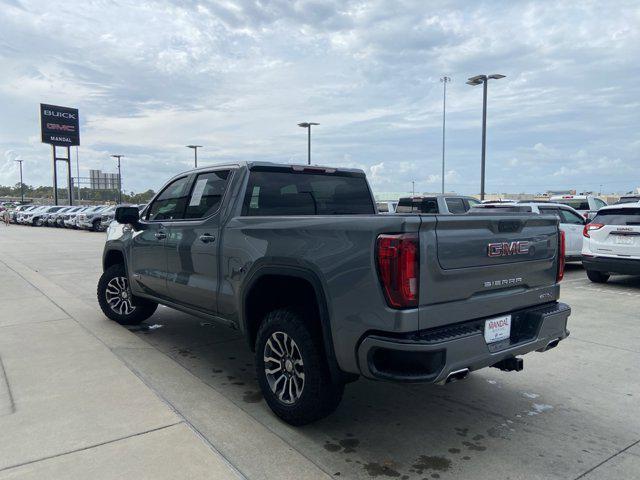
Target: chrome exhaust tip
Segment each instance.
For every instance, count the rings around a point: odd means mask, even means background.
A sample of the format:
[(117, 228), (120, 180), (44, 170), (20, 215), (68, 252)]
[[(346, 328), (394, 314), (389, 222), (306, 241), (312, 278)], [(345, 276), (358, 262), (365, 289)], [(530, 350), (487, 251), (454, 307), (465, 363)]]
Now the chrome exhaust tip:
[(468, 376), (470, 372), (468, 368), (464, 368), (464, 369), (457, 370), (450, 373), (448, 375), (446, 379), (445, 383), (449, 383), (457, 381), (463, 380), (468, 377)]

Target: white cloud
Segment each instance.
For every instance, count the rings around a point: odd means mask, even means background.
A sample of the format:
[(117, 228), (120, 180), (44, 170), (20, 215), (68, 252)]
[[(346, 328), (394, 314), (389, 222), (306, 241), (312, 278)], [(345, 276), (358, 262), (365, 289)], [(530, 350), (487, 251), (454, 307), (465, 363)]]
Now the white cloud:
[[(126, 189), (158, 188), (168, 176), (190, 166), (191, 154), (183, 145), (194, 142), (205, 145), (200, 154), (203, 162), (251, 159), (292, 162), (306, 161), (306, 136), (295, 124), (307, 120), (321, 123), (312, 134), (314, 162), (364, 168), (375, 188), (405, 192), (414, 180), (419, 190), (440, 183), (441, 125), (441, 74), (449, 74), (447, 125), (447, 189), (473, 193), (478, 191), (482, 90), (465, 85), (466, 77), (480, 73), (504, 73), (507, 78), (489, 84), (487, 163), (487, 190), (537, 191), (562, 187), (589, 190), (603, 182), (607, 189), (625, 191), (638, 185), (628, 169), (638, 161), (640, 88), (636, 81), (640, 67), (629, 59), (640, 58), (640, 12), (635, 1), (620, 0), (603, 6), (589, 2), (446, 3), (430, 6), (419, 0), (392, 2), (274, 0), (269, 2), (229, 0), (210, 3), (126, 0), (120, 3), (69, 1), (55, 6), (43, 0), (4, 3), (0, 11), (0, 98), (4, 114), (0, 119), (0, 152), (17, 151), (25, 160), (25, 182), (50, 184), (50, 148), (38, 142), (38, 105), (40, 101), (80, 107), (82, 125), (81, 168), (115, 169), (108, 154), (117, 151), (126, 155), (125, 182)], [(16, 183), (16, 171), (5, 155), (0, 172), (0, 184)]]

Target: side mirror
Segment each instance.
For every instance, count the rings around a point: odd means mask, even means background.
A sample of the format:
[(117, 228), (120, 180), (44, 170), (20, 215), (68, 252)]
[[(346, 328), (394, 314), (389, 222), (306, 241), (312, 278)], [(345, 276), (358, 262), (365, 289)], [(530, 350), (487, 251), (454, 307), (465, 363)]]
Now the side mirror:
[(124, 206), (120, 206), (116, 208), (114, 219), (121, 224), (126, 224), (137, 225), (139, 220), (139, 212), (136, 207)]

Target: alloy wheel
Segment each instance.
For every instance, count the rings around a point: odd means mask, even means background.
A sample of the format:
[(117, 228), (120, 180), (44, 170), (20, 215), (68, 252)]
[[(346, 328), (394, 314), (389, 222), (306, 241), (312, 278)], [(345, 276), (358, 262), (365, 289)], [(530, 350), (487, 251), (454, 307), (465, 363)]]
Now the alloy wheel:
[(264, 368), (267, 381), (271, 390), (282, 403), (289, 405), (293, 404), (299, 399), (303, 392), (305, 380), (304, 365), (300, 350), (295, 342), (290, 336), (283, 332), (278, 331), (271, 334), (264, 347)]
[(129, 283), (127, 277), (113, 277), (107, 284), (105, 292), (105, 298), (110, 308), (116, 313), (120, 315), (130, 315), (136, 308), (132, 302), (132, 295), (129, 287)]

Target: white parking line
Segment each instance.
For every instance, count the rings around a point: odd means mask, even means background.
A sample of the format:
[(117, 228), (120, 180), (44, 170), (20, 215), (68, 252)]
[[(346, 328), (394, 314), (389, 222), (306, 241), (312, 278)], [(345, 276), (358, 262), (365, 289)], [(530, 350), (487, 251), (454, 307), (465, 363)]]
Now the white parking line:
[(572, 287), (576, 289), (588, 290), (592, 292), (596, 292), (606, 294), (620, 295), (625, 296), (636, 297), (640, 297), (640, 292), (634, 291), (625, 290), (621, 291), (617, 291), (612, 288), (606, 289), (608, 288), (603, 288), (591, 286), (587, 285), (588, 286), (578, 286)]

